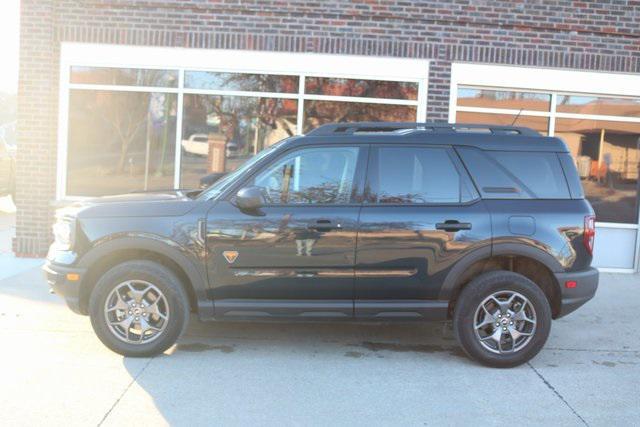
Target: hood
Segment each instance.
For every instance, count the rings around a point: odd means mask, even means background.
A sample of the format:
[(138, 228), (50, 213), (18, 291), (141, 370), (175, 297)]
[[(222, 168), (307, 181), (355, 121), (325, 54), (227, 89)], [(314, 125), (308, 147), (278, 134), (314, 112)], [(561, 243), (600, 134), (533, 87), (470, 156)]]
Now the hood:
[(57, 210), (57, 216), (74, 216), (81, 218), (126, 217), (147, 217), (181, 216), (189, 212), (198, 202), (187, 196), (187, 192), (182, 190), (144, 192), (94, 198), (77, 202), (70, 206)]

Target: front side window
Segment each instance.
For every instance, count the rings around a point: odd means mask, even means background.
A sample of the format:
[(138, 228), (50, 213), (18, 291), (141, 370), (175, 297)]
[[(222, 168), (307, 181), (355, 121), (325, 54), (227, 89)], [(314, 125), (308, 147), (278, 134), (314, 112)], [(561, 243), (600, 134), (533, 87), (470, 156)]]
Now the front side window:
[(464, 192), (462, 180), (446, 149), (442, 148), (407, 147), (381, 147), (374, 151), (373, 162), (369, 169), (368, 185), (370, 193), (369, 202), (381, 204), (426, 204), (459, 203)]
[(262, 188), (268, 204), (345, 204), (350, 203), (354, 189), (354, 180), (359, 149), (355, 147), (317, 147), (297, 150), (286, 155), (269, 166), (252, 180), (251, 184)]

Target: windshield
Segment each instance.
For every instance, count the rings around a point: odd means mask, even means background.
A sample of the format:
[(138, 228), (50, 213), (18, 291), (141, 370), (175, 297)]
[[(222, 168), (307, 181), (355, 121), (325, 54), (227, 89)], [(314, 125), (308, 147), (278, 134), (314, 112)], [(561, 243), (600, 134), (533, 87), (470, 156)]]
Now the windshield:
[(281, 146), (282, 142), (287, 141), (285, 139), (263, 150), (253, 157), (249, 159), (234, 171), (217, 181), (205, 190), (198, 196), (198, 199), (208, 199), (217, 197), (221, 193), (225, 191), (236, 179), (239, 176), (250, 170), (256, 164), (270, 153), (274, 151), (277, 147)]

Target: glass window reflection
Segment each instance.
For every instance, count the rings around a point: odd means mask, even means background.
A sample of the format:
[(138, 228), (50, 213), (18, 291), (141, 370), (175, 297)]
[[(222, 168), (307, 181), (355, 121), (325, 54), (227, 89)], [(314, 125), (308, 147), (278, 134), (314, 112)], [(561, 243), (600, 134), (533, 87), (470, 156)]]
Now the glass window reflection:
[(182, 153), (181, 170), (181, 188), (197, 188), (202, 177), (211, 173), (224, 173), (234, 170), (246, 160), (262, 150), (289, 136), (296, 135), (297, 101), (285, 99), (229, 96), (197, 95), (185, 94), (184, 99), (183, 127), (181, 146)]
[(373, 98), (399, 99), (416, 100), (418, 95), (418, 84), (411, 82), (368, 80), (325, 77), (305, 77), (305, 93), (335, 96), (366, 97)]
[(205, 71), (185, 71), (185, 87), (196, 89), (245, 91), (256, 92), (263, 92), (298, 93), (299, 76), (289, 75), (246, 74), (242, 73), (214, 72)]
[(591, 115), (603, 115), (627, 117), (640, 117), (640, 99), (634, 98), (623, 98), (601, 97), (578, 95), (557, 95), (556, 111), (562, 113), (567, 113)]
[(173, 188), (174, 174), (176, 94), (102, 91), (88, 90), (71, 90), (69, 100), (68, 155), (67, 162), (67, 194), (74, 196), (97, 196), (123, 193), (139, 190), (168, 189)]
[(545, 117), (521, 115), (509, 114), (499, 114), (457, 111), (456, 116), (456, 123), (473, 124), (480, 124), (508, 126), (518, 126), (527, 127), (535, 130), (544, 135), (548, 134), (549, 119)]
[(375, 121), (410, 122), (416, 122), (417, 108), (414, 106), (388, 105), (382, 104), (350, 102), (324, 101), (313, 100), (304, 102), (305, 115), (304, 122), (304, 131), (305, 133), (323, 124), (329, 123), (340, 122)]
[(177, 87), (178, 83), (178, 70), (146, 69), (124, 68), (72, 66), (71, 69), (70, 79), (71, 83), (80, 84), (92, 84), (113, 85), (136, 86), (161, 87)]
[(549, 111), (551, 103), (551, 95), (544, 93), (524, 92), (500, 90), (481, 89), (460, 87), (457, 92), (457, 105), (460, 106), (490, 108), (495, 108), (538, 111)]
[(635, 223), (638, 217), (638, 171), (640, 156), (640, 123), (631, 123), (584, 119), (563, 119), (556, 119), (555, 135), (562, 138), (568, 146), (577, 166), (587, 199), (591, 202), (599, 222)]

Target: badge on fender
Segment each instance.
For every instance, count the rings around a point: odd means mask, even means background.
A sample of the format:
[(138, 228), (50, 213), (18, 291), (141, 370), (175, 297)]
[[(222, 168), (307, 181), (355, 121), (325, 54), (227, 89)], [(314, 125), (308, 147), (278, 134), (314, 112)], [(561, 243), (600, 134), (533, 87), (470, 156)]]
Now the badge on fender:
[(238, 252), (236, 251), (225, 251), (222, 253), (227, 262), (230, 264), (234, 263), (238, 256)]

